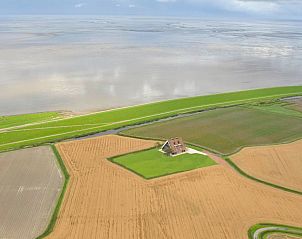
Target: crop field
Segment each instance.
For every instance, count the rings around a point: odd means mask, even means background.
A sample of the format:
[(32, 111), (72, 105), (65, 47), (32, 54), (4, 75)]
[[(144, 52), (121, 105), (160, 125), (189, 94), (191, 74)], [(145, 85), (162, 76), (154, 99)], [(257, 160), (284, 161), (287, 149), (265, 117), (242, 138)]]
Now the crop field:
[(49, 222), (64, 180), (51, 148), (45, 146), (35, 148), (25, 149), (17, 151), (0, 154), (0, 238), (21, 239), (28, 239), (35, 238), (44, 232)]
[(52, 119), (45, 122), (28, 124), (32, 121), (28, 120), (24, 123), (21, 119), (16, 123), (18, 127), (8, 129), (1, 125), (0, 132), (0, 151), (5, 151), (31, 145), (36, 145), (48, 142), (52, 142), (68, 138), (89, 134), (120, 127), (127, 125), (141, 123), (174, 115), (206, 109), (230, 105), (241, 104), (251, 102), (265, 101), (287, 96), (302, 95), (302, 86), (294, 86), (290, 87), (285, 87), (262, 89), (237, 92), (196, 97), (171, 100), (130, 107), (123, 108), (88, 114), (79, 116), (75, 116), (62, 119)]
[(250, 175), (263, 180), (282, 186), (300, 191), (302, 191), (302, 156), (301, 152), (302, 146), (302, 140), (301, 140), (288, 144), (269, 146), (255, 147), (245, 148), (236, 154), (231, 157), (232, 161), (237, 165), (244, 171)]
[(302, 202), (300, 196), (262, 185), (243, 177), (228, 167), (221, 165), (217, 165), (150, 180), (146, 180), (106, 159), (118, 155), (136, 151), (151, 147), (156, 142), (117, 136), (105, 136), (96, 138), (60, 143), (56, 145), (71, 175), (69, 184), (54, 230), (48, 237), (57, 239), (70, 238), (74, 239), (81, 238), (123, 238), (127, 239), (144, 238), (176, 238), (247, 239), (247, 233), (249, 228), (256, 223), (263, 221), (271, 221), (281, 224), (295, 226), (301, 226), (302, 218)]
[(186, 142), (213, 150), (223, 154), (230, 154), (235, 152), (245, 146), (268, 144), (272, 144), (302, 138), (302, 119), (284, 114), (251, 108), (241, 107), (230, 107), (228, 108), (220, 109), (204, 112), (190, 116), (153, 124), (124, 131), (121, 134), (132, 136), (146, 138), (166, 139), (174, 136), (182, 137)]
[(158, 148), (154, 148), (121, 156), (110, 159), (111, 161), (120, 165), (130, 170), (147, 179), (153, 178), (175, 173), (180, 172), (186, 171), (198, 168), (210, 166), (217, 164), (212, 159), (207, 156), (199, 154), (182, 154), (174, 157), (168, 156), (160, 152)]

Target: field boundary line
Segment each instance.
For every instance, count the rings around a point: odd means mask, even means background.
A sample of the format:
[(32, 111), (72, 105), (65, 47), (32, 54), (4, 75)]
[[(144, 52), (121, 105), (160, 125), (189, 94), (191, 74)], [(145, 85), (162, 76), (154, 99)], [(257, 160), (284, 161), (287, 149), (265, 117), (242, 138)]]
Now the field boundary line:
[(62, 158), (59, 152), (54, 144), (52, 144), (50, 145), (56, 158), (60, 168), (63, 173), (64, 177), (64, 183), (59, 197), (56, 204), (55, 208), (53, 212), (49, 223), (47, 227), (43, 233), (35, 239), (41, 239), (49, 235), (53, 230), (56, 223), (57, 218), (65, 195), (70, 178), (70, 176)]
[(265, 185), (268, 186), (281, 190), (292, 193), (299, 195), (302, 195), (302, 191), (300, 191), (285, 187), (280, 185), (274, 184), (270, 182), (262, 180), (248, 174), (244, 171), (231, 160), (230, 158), (226, 157), (225, 156), (225, 161), (236, 171), (241, 175), (247, 178), (257, 182)]

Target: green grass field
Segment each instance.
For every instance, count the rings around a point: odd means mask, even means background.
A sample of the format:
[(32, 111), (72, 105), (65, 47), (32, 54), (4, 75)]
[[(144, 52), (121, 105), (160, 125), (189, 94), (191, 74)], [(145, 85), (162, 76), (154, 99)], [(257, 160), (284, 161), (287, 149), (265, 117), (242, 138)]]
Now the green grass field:
[(115, 163), (128, 169), (145, 178), (145, 179), (149, 179), (171, 174), (209, 166), (217, 164), (207, 156), (198, 154), (182, 154), (174, 157), (168, 156), (158, 151), (158, 148), (153, 148), (151, 149), (137, 152), (112, 158), (110, 160)]
[(231, 154), (246, 146), (272, 144), (283, 142), (291, 141), (302, 137), (302, 119), (285, 114), (245, 107), (228, 107), (230, 108), (218, 109), (204, 112), (191, 116), (145, 126), (132, 129), (122, 132), (123, 135), (146, 138), (165, 139), (177, 136), (182, 137), (186, 142), (213, 150), (226, 155)]
[[(37, 145), (48, 142), (52, 142), (64, 139), (98, 132), (121, 127), (127, 125), (136, 124), (188, 112), (192, 112), (204, 109), (219, 107), (228, 105), (241, 104), (248, 102), (263, 101), (280, 98), (285, 96), (302, 95), (302, 86), (285, 87), (262, 89), (237, 92), (180, 99), (166, 101), (131, 107), (118, 109), (80, 116), (75, 116), (67, 119), (55, 120), (51, 122), (37, 124), (30, 126), (25, 126), (13, 131), (0, 132), (0, 151), (4, 151), (27, 146)], [(21, 119), (16, 119), (15, 124), (21, 125), (27, 123), (36, 122), (36, 119), (30, 119), (25, 121)]]

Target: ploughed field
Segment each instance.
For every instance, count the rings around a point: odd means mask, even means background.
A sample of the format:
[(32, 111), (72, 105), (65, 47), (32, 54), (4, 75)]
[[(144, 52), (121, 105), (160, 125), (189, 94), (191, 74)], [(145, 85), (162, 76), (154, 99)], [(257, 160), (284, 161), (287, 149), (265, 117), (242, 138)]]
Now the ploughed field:
[(70, 238), (74, 239), (79, 238), (175, 238), (247, 239), (247, 230), (253, 225), (261, 221), (271, 221), (285, 225), (300, 226), (302, 219), (302, 202), (300, 196), (266, 186), (245, 178), (238, 174), (230, 168), (223, 165), (216, 165), (195, 170), (150, 180), (146, 180), (127, 170), (111, 162), (107, 158), (152, 147), (157, 142), (116, 136), (104, 136), (90, 139), (60, 143), (56, 145), (67, 167), (71, 177), (54, 230), (48, 237), (57, 239)]
[(4, 153), (0, 153), (0, 238), (21, 239), (28, 239), (35, 238), (43, 233), (47, 226), (51, 217), (62, 187), (64, 179), (52, 150), (50, 147), (43, 146), (35, 148), (25, 149), (17, 151)]
[(297, 190), (302, 192), (302, 140), (301, 140), (288, 144), (277, 145), (271, 146), (265, 146), (253, 147), (245, 148), (231, 157), (232, 161), (244, 171), (248, 174), (262, 180), (266, 181), (289, 188)]
[(246, 146), (269, 144), (291, 141), (302, 137), (302, 118), (289, 115), (287, 111), (272, 112), (265, 109), (259, 109), (251, 107), (230, 107), (228, 108), (218, 109), (199, 113), (191, 116), (180, 118), (145, 126), (135, 128), (121, 132), (122, 134), (132, 136), (145, 138), (164, 139), (177, 136), (182, 137), (186, 142), (213, 150), (223, 154), (231, 154)]

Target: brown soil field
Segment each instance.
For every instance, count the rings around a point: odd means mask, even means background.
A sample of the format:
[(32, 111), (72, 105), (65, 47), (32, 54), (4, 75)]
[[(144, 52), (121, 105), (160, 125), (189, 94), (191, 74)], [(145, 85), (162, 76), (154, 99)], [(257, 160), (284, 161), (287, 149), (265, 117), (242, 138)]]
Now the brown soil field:
[(269, 182), (300, 191), (302, 191), (302, 156), (301, 152), (302, 146), (302, 140), (300, 140), (295, 142), (287, 144), (268, 146), (251, 147), (243, 149), (238, 153), (232, 156), (231, 158), (235, 164), (236, 164), (243, 170), (247, 173), (255, 177)]
[(133, 173), (105, 159), (108, 157), (149, 147), (155, 142), (116, 136), (105, 136), (96, 138), (78, 141), (59, 143), (57, 147), (71, 175), (70, 182), (53, 233), (47, 237), (56, 239), (65, 238), (110, 238), (114, 239), (121, 238), (125, 239), (142, 238), (169, 238), (242, 239), (247, 239), (247, 231), (253, 225), (260, 222), (267, 222), (298, 226), (302, 225), (302, 197), (259, 184), (243, 177), (224, 165), (218, 165), (146, 181)]

